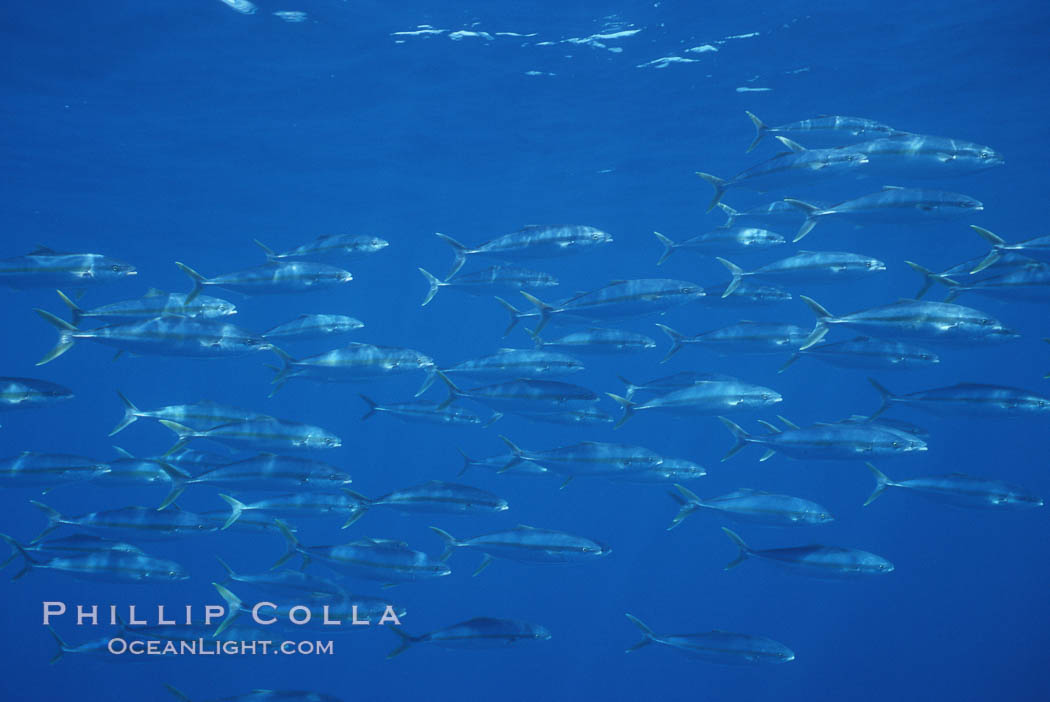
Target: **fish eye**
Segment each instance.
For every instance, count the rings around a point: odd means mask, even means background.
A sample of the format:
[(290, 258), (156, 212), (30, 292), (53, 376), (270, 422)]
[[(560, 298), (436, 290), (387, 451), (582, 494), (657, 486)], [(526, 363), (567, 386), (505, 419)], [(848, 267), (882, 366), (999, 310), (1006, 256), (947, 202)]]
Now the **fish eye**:
[(119, 272), (120, 270), (120, 266), (116, 264), (115, 264), (111, 266), (111, 270), (115, 272)]
[(900, 442), (895, 441), (890, 445), (894, 448), (899, 448), (900, 446)]

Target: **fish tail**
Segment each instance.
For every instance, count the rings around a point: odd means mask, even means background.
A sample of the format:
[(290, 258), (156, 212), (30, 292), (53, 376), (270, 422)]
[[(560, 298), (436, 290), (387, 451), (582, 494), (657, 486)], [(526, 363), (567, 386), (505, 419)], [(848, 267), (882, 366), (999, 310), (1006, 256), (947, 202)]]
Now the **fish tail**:
[(391, 651), (386, 657), (389, 660), (399, 655), (409, 648), (412, 644), (417, 643), (420, 639), (420, 637), (413, 637), (402, 631), (401, 631), (399, 627), (391, 627), (390, 630), (394, 632), (399, 638), (399, 643), (398, 647)]
[(343, 529), (347, 528), (361, 518), (373, 503), (374, 501), (357, 492), (344, 487), (342, 491), (355, 502), (347, 521), (340, 527)]
[(269, 349), (274, 352), (282, 362), (283, 366), (276, 374), (270, 382), (276, 386), (268, 396), (272, 397), (292, 375), (294, 371), (294, 364), (297, 360), (282, 349), (272, 344)]
[(443, 409), (455, 401), (456, 398), (462, 395), (462, 391), (442, 372), (438, 370), (433, 371), (446, 385), (448, 389), (448, 398), (439, 405), (438, 409)]
[(48, 524), (42, 532), (29, 543), (36, 543), (49, 533), (60, 526), (64, 522), (64, 517), (56, 510), (38, 501), (30, 500), (30, 503), (44, 512), (48, 520)]
[(751, 436), (737, 424), (726, 418), (722, 417), (718, 417), (719, 419), (733, 435), (736, 439), (736, 443), (725, 455), (721, 460), (725, 461), (734, 455), (747, 445), (751, 440)]
[(180, 262), (176, 261), (174, 264), (188, 276), (189, 276), (193, 284), (192, 288), (185, 298), (184, 305), (187, 305), (197, 298), (201, 293), (206, 279), (193, 269)]
[(53, 664), (62, 659), (68, 647), (66, 643), (54, 629), (54, 628), (48, 625), (47, 629), (54, 639), (56, 643), (57, 651), (49, 661), (49, 664)]
[(638, 627), (641, 632), (643, 637), (641, 641), (627, 649), (625, 652), (628, 653), (635, 651), (653, 642), (655, 634), (646, 624), (639, 619), (628, 613), (624, 615), (634, 624)]
[(230, 505), (231, 513), (223, 525), (219, 530), (225, 530), (231, 526), (241, 517), (246, 505), (232, 496), (225, 494), (219, 494), (219, 496)]
[(721, 296), (723, 299), (733, 294), (739, 287), (742, 282), (744, 275), (750, 275), (741, 268), (724, 258), (720, 257), (715, 257), (719, 262), (728, 269), (732, 276), (732, 279)]
[(829, 330), (827, 325), (832, 316), (827, 309), (808, 296), (800, 295), (799, 298), (809, 307), (816, 317), (816, 321), (813, 331), (798, 350), (803, 351), (817, 344), (825, 337)]
[(891, 479), (879, 470), (871, 463), (867, 461), (866, 465), (870, 470), (875, 478), (876, 482), (876, 486), (874, 490), (868, 498), (862, 505), (867, 506), (877, 499), (887, 488), (896, 485)]
[(537, 337), (550, 320), (550, 316), (554, 308), (550, 305), (543, 302), (531, 294), (524, 291), (519, 291), (527, 300), (537, 308), (541, 315), (539, 322), (536, 327), (531, 333), (534, 338)]
[(457, 450), (463, 458), (464, 462), (463, 466), (456, 476), (461, 476), (467, 472), (470, 469), (474, 462), (472, 458), (461, 449), (457, 447)]
[(659, 363), (665, 363), (681, 349), (685, 336), (668, 326), (660, 323), (656, 324), (669, 338), (672, 344), (667, 353)]
[(798, 360), (801, 356), (800, 352), (796, 352), (777, 370), (778, 374), (783, 372)]
[(77, 327), (73, 324), (68, 323), (54, 315), (41, 309), (35, 308), (35, 310), (40, 317), (54, 326), (58, 331), (59, 339), (55, 346), (39, 361), (35, 364), (38, 366), (46, 364), (65, 353), (74, 345), (75, 341), (73, 334), (78, 331)]
[(727, 218), (726, 222), (722, 226), (727, 228), (732, 226), (736, 217), (739, 216), (739, 212), (730, 206), (720, 201), (717, 206), (726, 214)]
[(222, 583), (225, 583), (236, 579), (236, 574), (234, 570), (220, 557), (216, 556), (216, 560), (220, 563), (226, 574), (226, 576)]
[(889, 390), (872, 378), (868, 377), (868, 382), (880, 393), (882, 404), (868, 419), (874, 419), (883, 413), (889, 408), (891, 404), (896, 398)]
[(515, 466), (526, 460), (528, 460), (521, 448), (514, 444), (510, 439), (503, 435), (499, 435), (499, 437), (508, 447), (514, 453), (514, 458), (498, 471), (500, 473), (506, 472)]
[(182, 692), (173, 686), (169, 684), (164, 684), (164, 687), (175, 697), (183, 702), (192, 702), (191, 698), (190, 698)]
[(992, 249), (989, 253), (969, 274), (975, 274), (987, 268), (997, 262), (1001, 257), (1001, 252), (999, 247), (1005, 245), (1005, 241), (990, 231), (976, 225), (970, 225), (971, 228), (991, 244)]
[(722, 530), (739, 549), (739, 553), (736, 559), (732, 561), (725, 566), (725, 570), (733, 569), (741, 563), (747, 558), (751, 551), (745, 542), (734, 531), (722, 526)]
[(669, 492), (670, 496), (680, 505), (680, 510), (671, 523), (667, 530), (674, 529), (688, 516), (699, 509), (700, 505), (700, 500), (697, 495), (682, 485), (676, 484), (674, 486), (679, 493)]
[(279, 529), (286, 542), (286, 552), (271, 566), (271, 570), (278, 568), (298, 553), (300, 546), (298, 540), (295, 535), (286, 523), (279, 519), (275, 519), (274, 522)]
[(659, 232), (654, 231), (653, 233), (664, 247), (663, 251), (656, 264), (660, 265), (667, 260), (674, 251), (677, 246), (673, 240)]
[(520, 319), (522, 315), (520, 311), (504, 299), (495, 295), (495, 299), (509, 312), (511, 319), (509, 324), (504, 331), (503, 336), (507, 336), (516, 325)]
[(616, 376), (626, 387), (625, 395), (624, 396), (627, 400), (631, 399), (638, 388), (637, 386), (623, 376)]
[(235, 619), (240, 616), (243, 603), (236, 595), (223, 585), (213, 582), (212, 584), (227, 604), (227, 615), (212, 635), (212, 638), (216, 638), (232, 625)]
[(713, 175), (701, 172), (696, 172), (696, 175), (702, 178), (714, 187), (714, 195), (707, 209), (708, 212), (716, 206), (724, 195), (727, 185), (726, 181)]
[(200, 433), (186, 426), (179, 423), (167, 420), (159, 420), (159, 423), (177, 434), (177, 442), (163, 455), (166, 456), (170, 455), (185, 447), (193, 437), (200, 435)]
[(441, 537), (444, 546), (444, 550), (440, 557), (440, 560), (444, 561), (448, 559), (460, 544), (451, 534), (437, 527), (431, 526), (429, 528)]
[(161, 504), (157, 508), (158, 511), (163, 510), (174, 503), (182, 494), (191, 480), (188, 474), (165, 462), (158, 463), (172, 482), (172, 487), (169, 493)]
[(753, 151), (768, 131), (768, 127), (755, 115), (751, 112), (745, 110), (745, 112), (750, 119), (756, 130), (756, 136), (747, 149), (745, 153), (749, 153)]
[(110, 432), (108, 436), (113, 436), (121, 431), (138, 419), (139, 410), (120, 390), (116, 391), (124, 406), (125, 410), (124, 416), (114, 429)]
[(449, 236), (439, 233), (435, 233), (436, 236), (447, 243), (452, 247), (454, 254), (454, 260), (452, 268), (446, 277), (446, 280), (450, 279), (459, 271), (466, 261), (466, 256), (468, 251), (467, 247)]
[(810, 203), (791, 198), (784, 198), (784, 202), (794, 206), (806, 214), (806, 219), (793, 239), (793, 243), (799, 241), (807, 235), (816, 225), (822, 209)]
[(420, 306), (425, 306), (429, 304), (436, 294), (443, 283), (437, 278), (421, 267), (417, 268), (427, 281), (429, 285), (429, 290)]
[(11, 537), (5, 534), (0, 533), (0, 538), (15, 550), (15, 552), (23, 558), (25, 562), (24, 568), (11, 578), (15, 581), (27, 574), (34, 565), (38, 565), (40, 562), (31, 557), (24, 547)]
[(252, 240), (256, 245), (262, 249), (268, 261), (272, 262), (277, 261), (279, 257), (277, 255), (274, 251), (257, 239)]
[(619, 421), (614, 425), (614, 429), (623, 425), (634, 413), (635, 404), (628, 399), (612, 393), (606, 393), (606, 395), (621, 405), (624, 412)]
[(418, 397), (425, 393), (437, 378), (435, 372), (436, 368), (427, 369), (424, 380), (419, 390), (415, 393), (414, 397)]
[[(923, 286), (916, 295), (916, 299), (921, 299), (934, 283), (940, 283), (950, 288), (955, 288), (960, 285), (947, 276), (935, 273), (920, 265), (911, 261), (905, 261), (906, 264), (918, 273), (923, 276), (924, 282)], [(952, 289), (949, 293), (948, 299), (953, 299), (960, 293)]]
[(79, 326), (83, 316), (83, 310), (72, 300), (60, 290), (55, 290), (64, 303), (70, 308), (72, 320), (72, 324), (75, 326)]
[(363, 394), (359, 394), (359, 397), (367, 403), (369, 409), (361, 418), (362, 421), (366, 420), (374, 415), (379, 405), (370, 398)]

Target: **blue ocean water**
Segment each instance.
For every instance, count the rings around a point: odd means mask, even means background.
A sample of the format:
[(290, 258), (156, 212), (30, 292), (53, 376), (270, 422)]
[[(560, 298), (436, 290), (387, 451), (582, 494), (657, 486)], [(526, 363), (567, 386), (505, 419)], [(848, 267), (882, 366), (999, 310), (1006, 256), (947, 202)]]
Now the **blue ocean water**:
[[(774, 388), (786, 398), (775, 411), (802, 425), (873, 412), (880, 404), (863, 371), (846, 371), (805, 359), (778, 375), (784, 356), (725, 356), (689, 347), (661, 366), (666, 340), (654, 320), (690, 335), (745, 319), (813, 325), (802, 292), (839, 314), (912, 296), (921, 284), (905, 259), (939, 270), (988, 251), (966, 224), (978, 224), (1012, 241), (1045, 233), (1046, 39), (1050, 13), (1041, 2), (919, 4), (782, 2), (755, 7), (683, 2), (493, 3), (460, 8), (440, 4), (262, 0), (246, 15), (216, 0), (10, 6), (1, 29), (5, 88), (2, 259), (44, 244), (56, 250), (101, 252), (136, 265), (138, 276), (85, 293), (85, 307), (140, 296), (148, 287), (188, 291), (176, 259), (210, 276), (264, 262), (252, 238), (284, 250), (329, 232), (379, 235), (389, 248), (348, 266), (355, 281), (332, 292), (230, 299), (238, 305), (237, 325), (260, 331), (305, 312), (350, 314), (366, 324), (351, 340), (419, 349), (444, 366), (506, 347), (531, 347), (521, 325), (502, 340), (507, 313), (493, 300), (445, 290), (421, 309), (427, 286), (416, 267), (444, 274), (453, 257), (435, 231), (474, 245), (529, 224), (586, 223), (613, 234), (615, 242), (588, 255), (528, 264), (562, 280), (552, 299), (621, 279), (663, 276), (692, 281), (718, 294), (729, 277), (715, 260), (679, 252), (660, 268), (654, 229), (680, 240), (723, 224), (697, 169), (727, 177), (777, 152), (770, 142), (744, 154), (754, 134), (744, 109), (773, 125), (822, 114), (862, 115), (905, 130), (988, 144), (1006, 157), (1005, 166), (934, 184), (979, 198), (985, 211), (952, 223), (862, 227), (830, 222), (817, 227), (802, 247), (861, 252), (886, 261), (889, 270), (857, 284), (795, 290), (792, 302), (740, 311), (696, 304), (617, 325), (653, 336), (660, 348), (635, 355), (587, 357), (587, 371), (569, 380), (601, 392), (621, 392), (620, 374), (636, 382), (684, 370), (725, 373)], [(436, 556), (442, 549), (429, 524), (465, 538), (523, 523), (587, 536), (612, 546), (609, 557), (566, 567), (497, 562), (472, 579), (479, 555), (455, 553), (450, 577), (387, 589), (348, 580), (354, 589), (405, 605), (404, 630), (417, 635), (477, 616), (516, 618), (547, 626), (553, 638), (494, 651), (448, 651), (424, 644), (386, 662), (398, 638), (378, 627), (336, 635), (334, 656), (105, 660), (72, 654), (51, 666), (55, 642), (41, 623), (41, 602), (197, 606), (221, 603), (210, 583), (222, 577), (216, 554), (244, 573), (263, 571), (284, 551), (280, 536), (226, 532), (152, 544), (149, 551), (184, 564), (193, 578), (178, 584), (100, 586), (42, 570), (2, 585), (3, 699), (172, 699), (161, 683), (172, 683), (196, 701), (257, 689), (310, 689), (351, 700), (691, 699), (1042, 699), (1047, 688), (1046, 511), (958, 511), (893, 490), (865, 509), (874, 481), (860, 462), (759, 460), (754, 446), (721, 464), (733, 440), (716, 419), (641, 413), (622, 428), (544, 425), (508, 415), (490, 428), (407, 425), (385, 415), (362, 422), (361, 391), (384, 403), (410, 400), (423, 374), (364, 385), (291, 382), (270, 400), (269, 354), (219, 360), (142, 356), (111, 360), (113, 350), (84, 342), (41, 369), (33, 365), (56, 341), (33, 307), (67, 314), (53, 290), (3, 291), (0, 374), (50, 379), (76, 392), (70, 403), (0, 417), (2, 456), (33, 450), (116, 457), (107, 434), (122, 414), (118, 388), (143, 409), (208, 399), (325, 427), (342, 437), (343, 447), (321, 457), (351, 473), (354, 489), (370, 496), (433, 479), (465, 482), (507, 498), (511, 510), (494, 516), (405, 516), (377, 509), (346, 531), (322, 520), (300, 526), (304, 544), (364, 537), (399, 539)], [(832, 525), (791, 529), (737, 528), (756, 548), (822, 543), (872, 550), (895, 563), (894, 573), (847, 582), (825, 582), (768, 571), (751, 562), (723, 572), (736, 553), (716, 515), (699, 513), (666, 532), (677, 508), (664, 487), (579, 478), (562, 491), (556, 479), (474, 471), (459, 479), (460, 449), (477, 458), (506, 452), (499, 433), (537, 450), (587, 440), (630, 443), (705, 465), (709, 474), (689, 487), (704, 498), (747, 487), (815, 499), (837, 515)], [(942, 418), (893, 410), (930, 430), (928, 453), (877, 461), (892, 478), (960, 472), (1016, 483), (1047, 497), (1045, 419)], [(1050, 367), (1050, 323), (1041, 304), (964, 295), (959, 302), (984, 310), (1024, 335), (1010, 344), (944, 350), (935, 369), (874, 375), (899, 393), (971, 380), (1041, 390)], [(768, 636), (789, 645), (797, 659), (781, 666), (721, 668), (654, 645), (625, 656), (639, 636), (626, 611), (663, 634), (720, 629)], [(46, 523), (29, 498), (70, 514), (161, 501), (165, 489), (77, 486), (41, 496), (39, 489), (4, 487), (0, 531), (29, 541)], [(138, 456), (160, 453), (174, 441), (169, 430), (141, 420), (114, 439)], [(805, 189), (802, 197), (834, 202), (896, 183), (839, 181)], [(178, 502), (187, 510), (222, 509), (215, 490), (200, 486)], [(55, 627), (71, 645), (108, 634), (65, 618)], [(737, 209), (772, 199), (739, 189), (725, 197)], [(748, 268), (779, 258), (779, 251), (738, 260)], [(326, 350), (324, 341), (290, 345), (298, 355)], [(736, 416), (749, 430), (773, 411)], [(305, 11), (303, 22), (273, 13)]]

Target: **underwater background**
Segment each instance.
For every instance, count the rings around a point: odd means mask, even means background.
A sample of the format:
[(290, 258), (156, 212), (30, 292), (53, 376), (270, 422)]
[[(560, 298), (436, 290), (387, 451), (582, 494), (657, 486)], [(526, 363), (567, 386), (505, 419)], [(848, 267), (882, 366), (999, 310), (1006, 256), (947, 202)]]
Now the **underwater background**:
[[(801, 247), (858, 252), (886, 261), (887, 271), (858, 282), (796, 290), (790, 302), (744, 309), (695, 304), (614, 325), (653, 337), (657, 349), (585, 358), (587, 369), (569, 380), (599, 392), (622, 393), (621, 375), (637, 382), (684, 370), (731, 374), (782, 393), (777, 408), (733, 417), (751, 431), (778, 413), (801, 425), (875, 412), (881, 402), (867, 375), (899, 393), (967, 381), (1015, 386), (1043, 393), (1050, 366), (1046, 304), (965, 295), (962, 299), (1024, 335), (1009, 344), (944, 349), (937, 367), (903, 372), (846, 371), (805, 358), (778, 375), (787, 355), (724, 355), (689, 346), (660, 366), (668, 342), (654, 320), (690, 335), (747, 319), (813, 326), (813, 315), (796, 295), (809, 294), (837, 314), (913, 296), (922, 283), (905, 259), (938, 271), (989, 250), (967, 225), (979, 224), (1011, 242), (1046, 233), (1050, 7), (1037, 2), (819, 3), (610, 2), (449, 4), (262, 0), (247, 14), (216, 0), (8, 5), (0, 28), (4, 101), (1, 259), (35, 248), (104, 253), (137, 266), (138, 276), (87, 291), (83, 307), (138, 297), (148, 288), (189, 291), (176, 259), (209, 276), (265, 262), (253, 238), (282, 251), (326, 233), (372, 234), (391, 242), (385, 250), (348, 264), (354, 282), (322, 293), (230, 298), (240, 327), (261, 331), (305, 312), (349, 314), (365, 322), (350, 340), (419, 349), (442, 367), (508, 347), (531, 348), (522, 324), (501, 339), (508, 315), (495, 300), (444, 289), (423, 308), (427, 285), (417, 266), (444, 275), (453, 257), (434, 231), (474, 245), (530, 224), (586, 223), (612, 234), (614, 243), (581, 256), (526, 264), (560, 278), (555, 299), (621, 279), (667, 277), (699, 283), (716, 298), (730, 277), (712, 257), (678, 253), (658, 268), (657, 230), (678, 241), (724, 224), (697, 170), (727, 177), (777, 152), (771, 140), (744, 154), (755, 134), (745, 109), (773, 125), (823, 114), (860, 115), (904, 130), (988, 144), (1005, 157), (1005, 166), (934, 184), (982, 200), (985, 209), (963, 220), (912, 225), (820, 224)], [(262, 572), (285, 550), (280, 535), (224, 532), (150, 544), (150, 552), (180, 562), (193, 577), (176, 584), (103, 585), (43, 570), (1, 585), (3, 699), (168, 700), (167, 682), (197, 701), (263, 689), (312, 689), (348, 700), (714, 699), (1042, 699), (1049, 683), (1047, 511), (959, 511), (895, 491), (862, 508), (875, 483), (862, 462), (767, 460), (754, 446), (721, 463), (734, 440), (717, 419), (642, 412), (621, 428), (558, 426), (507, 415), (491, 427), (443, 427), (371, 417), (360, 391), (382, 403), (411, 400), (422, 373), (367, 384), (291, 382), (272, 398), (268, 353), (230, 359), (127, 357), (85, 341), (45, 367), (34, 367), (56, 338), (32, 308), (69, 316), (52, 289), (0, 292), (0, 374), (48, 379), (75, 391), (69, 403), (0, 415), (0, 455), (36, 450), (115, 458), (113, 442), (136, 455), (159, 455), (175, 441), (171, 431), (145, 420), (108, 439), (123, 412), (117, 389), (143, 409), (208, 399), (325, 427), (342, 437), (342, 447), (318, 457), (351, 473), (354, 489), (370, 496), (433, 479), (467, 483), (508, 499), (510, 510), (496, 515), (411, 515), (376, 509), (344, 532), (338, 520), (303, 522), (298, 535), (308, 545), (371, 537), (397, 539), (437, 557), (443, 546), (429, 524), (466, 538), (522, 523), (579, 534), (612, 546), (611, 555), (585, 563), (549, 567), (501, 560), (471, 578), (480, 554), (457, 552), (450, 576), (384, 590), (364, 582), (354, 588), (405, 605), (404, 630), (416, 636), (478, 615), (519, 619), (547, 626), (552, 638), (491, 651), (450, 651), (422, 644), (387, 662), (398, 637), (378, 626), (334, 635), (334, 656), (159, 657), (135, 662), (69, 654), (51, 666), (56, 643), (40, 622), (41, 602), (221, 605), (211, 583), (222, 578), (218, 555), (240, 572)], [(804, 497), (828, 506), (837, 519), (829, 525), (786, 529), (735, 527), (755, 548), (822, 543), (862, 548), (892, 560), (894, 573), (850, 582), (827, 582), (766, 571), (752, 563), (724, 572), (736, 553), (717, 514), (698, 513), (669, 533), (677, 507), (664, 486), (579, 478), (562, 490), (559, 479), (476, 470), (457, 478), (463, 459), (507, 453), (499, 435), (536, 450), (588, 440), (629, 443), (702, 464), (709, 474), (688, 486), (703, 497), (747, 487)], [(936, 417), (896, 408), (891, 414), (927, 428), (929, 452), (875, 461), (893, 479), (958, 472), (1003, 480), (1049, 496), (1046, 418)], [(727, 667), (691, 660), (657, 645), (624, 655), (640, 638), (626, 611), (660, 632), (736, 631), (772, 637), (796, 652), (786, 666)], [(0, 531), (27, 542), (46, 525), (32, 498), (70, 514), (162, 501), (164, 487), (105, 488), (84, 484), (40, 497), (40, 489), (3, 487)], [(786, 196), (835, 202), (896, 183), (839, 181), (769, 196), (735, 189), (724, 199), (738, 209)], [(200, 487), (179, 499), (183, 510), (224, 509), (216, 489)], [(71, 645), (106, 635), (107, 627), (75, 627), (68, 616), (55, 627)], [(294, 345), (297, 355), (327, 350), (322, 340)], [(780, 255), (747, 255), (748, 270)]]

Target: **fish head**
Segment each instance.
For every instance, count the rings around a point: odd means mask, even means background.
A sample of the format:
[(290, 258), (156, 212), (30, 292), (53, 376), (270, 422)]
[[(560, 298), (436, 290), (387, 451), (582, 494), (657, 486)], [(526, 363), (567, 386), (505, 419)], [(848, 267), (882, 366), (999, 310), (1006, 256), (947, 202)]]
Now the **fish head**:
[(372, 253), (377, 252), (389, 246), (389, 242), (379, 237), (372, 237), (367, 239), (364, 243), (363, 249)]
[(132, 265), (118, 260), (103, 256), (99, 256), (92, 264), (91, 277), (101, 280), (114, 279), (119, 279), (131, 276), (137, 275), (137, 269)]
[(608, 233), (593, 227), (585, 227), (583, 232), (579, 239), (579, 244), (588, 246), (609, 243), (613, 242), (613, 237)]
[(878, 556), (872, 555), (865, 564), (865, 570), (867, 570), (874, 573), (881, 574), (892, 572), (895, 568), (893, 564), (887, 560)]
[(499, 499), (494, 507), (494, 511), (500, 512), (508, 510), (509, 506), (508, 502), (504, 499)]
[(537, 625), (533, 627), (532, 634), (530, 638), (537, 640), (549, 640), (551, 637), (551, 632), (547, 628)]
[(320, 432), (309, 437), (307, 444), (312, 448), (317, 448), (332, 449), (342, 447), (341, 439), (336, 435), (326, 432)]
[(583, 553), (594, 556), (605, 556), (611, 553), (612, 551), (611, 547), (601, 543), (593, 542), (585, 546), (581, 549)]
[(810, 519), (810, 523), (815, 524), (826, 524), (834, 521), (835, 517), (829, 512), (817, 512), (815, 513), (811, 513)]
[(1004, 496), (1004, 502), (1020, 507), (1040, 507), (1044, 505), (1044, 500), (1040, 497), (1025, 493), (1011, 492)]
[(957, 157), (965, 158), (972, 161), (981, 168), (989, 168), (1005, 164), (1005, 158), (999, 153), (990, 147), (974, 144), (970, 144), (960, 149), (957, 153)]
[(235, 304), (224, 300), (216, 300), (216, 302), (205, 305), (202, 315), (206, 318), (214, 318), (230, 316), (237, 314), (237, 309)]
[(880, 260), (874, 259), (866, 259), (863, 264), (866, 269), (873, 272), (884, 271), (886, 270), (886, 264)]

